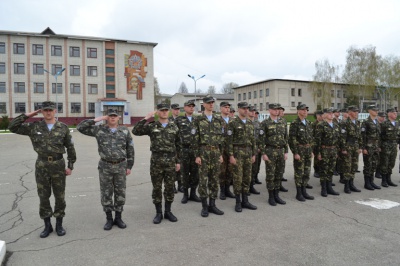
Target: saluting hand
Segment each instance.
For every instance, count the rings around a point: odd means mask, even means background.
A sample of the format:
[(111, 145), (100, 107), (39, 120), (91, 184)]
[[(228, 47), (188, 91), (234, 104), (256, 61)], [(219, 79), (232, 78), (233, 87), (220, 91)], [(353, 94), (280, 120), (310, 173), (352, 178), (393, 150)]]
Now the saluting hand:
[(130, 175), (131, 173), (131, 169), (126, 169), (126, 175)]
[(157, 111), (153, 111), (149, 113), (148, 113), (144, 119), (147, 120), (153, 117), (155, 116), (153, 115), (155, 115)]
[(33, 112), (27, 113), (25, 115), (29, 117), (33, 117), (39, 115), (37, 114), (41, 113), (41, 109), (39, 109)]
[(103, 120), (107, 120), (108, 116), (100, 116), (102, 117), (98, 117), (94, 119), (94, 122), (99, 122)]
[(255, 161), (255, 156), (256, 155), (252, 156), (252, 160), (251, 160), (253, 164)]
[(301, 160), (301, 158), (299, 154), (295, 154), (294, 157), (295, 160)]
[(262, 157), (264, 161), (270, 161), (267, 155), (265, 153)]
[(176, 172), (180, 171), (180, 164), (176, 164), (175, 169)]
[(230, 161), (230, 164), (236, 165), (236, 158), (235, 160), (234, 156), (230, 156), (229, 163)]

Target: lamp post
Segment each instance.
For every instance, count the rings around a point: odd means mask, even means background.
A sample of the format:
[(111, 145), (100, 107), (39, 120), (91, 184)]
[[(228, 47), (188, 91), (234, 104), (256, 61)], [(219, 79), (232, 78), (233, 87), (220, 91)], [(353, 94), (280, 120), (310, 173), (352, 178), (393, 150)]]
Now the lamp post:
[(195, 105), (196, 103), (195, 110), (197, 114), (197, 106), (196, 101), (197, 103), (197, 97), (196, 84), (197, 80), (198, 80), (205, 77), (205, 75), (202, 76), (196, 79), (195, 77), (189, 74), (188, 73), (188, 77), (189, 77), (194, 80), (194, 83), (195, 87), (194, 85), (195, 100)]
[(57, 80), (58, 76), (60, 76), (65, 70), (65, 68), (62, 68), (62, 69), (54, 74), (53, 74), (47, 70), (46, 69), (42, 69), (46, 72), (51, 75), (55, 77), (56, 84), (55, 84), (56, 100), (56, 110), (57, 110), (56, 114), (56, 118), (58, 121), (58, 97), (57, 99), (58, 91)]

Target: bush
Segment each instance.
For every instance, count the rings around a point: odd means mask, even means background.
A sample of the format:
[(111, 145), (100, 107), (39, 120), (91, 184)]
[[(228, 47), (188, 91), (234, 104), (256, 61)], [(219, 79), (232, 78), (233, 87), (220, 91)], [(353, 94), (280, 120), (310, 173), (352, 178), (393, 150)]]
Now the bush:
[(6, 115), (2, 116), (2, 118), (0, 124), (0, 129), (4, 130), (8, 129), (8, 127), (10, 123), (9, 119), (7, 115)]

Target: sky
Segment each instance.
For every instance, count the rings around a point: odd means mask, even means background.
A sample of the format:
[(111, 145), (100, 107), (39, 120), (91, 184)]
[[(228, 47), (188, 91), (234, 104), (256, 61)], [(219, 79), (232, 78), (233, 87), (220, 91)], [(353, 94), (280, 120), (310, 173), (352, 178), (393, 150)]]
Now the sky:
[(190, 92), (194, 92), (194, 81), (188, 77), (188, 73), (196, 78), (206, 75), (197, 81), (197, 89), (206, 92), (209, 86), (215, 86), (217, 93), (225, 83), (233, 82), (242, 85), (273, 78), (312, 80), (315, 73), (315, 61), (328, 59), (330, 63), (345, 67), (347, 49), (351, 46), (362, 48), (369, 45), (375, 46), (378, 54), (383, 56), (392, 55), (400, 56), (400, 1), (396, 0), (335, 0), (278, 0), (204, 0), (200, 1), (184, 0), (148, 0), (144, 1), (126, 0), (61, 0), (57, 1), (43, 0), (0, 0), (0, 30), (40, 32), (49, 26), (55, 33), (62, 34), (104, 37), (158, 43), (154, 50), (154, 60), (155, 74), (162, 93), (175, 94), (183, 81)]

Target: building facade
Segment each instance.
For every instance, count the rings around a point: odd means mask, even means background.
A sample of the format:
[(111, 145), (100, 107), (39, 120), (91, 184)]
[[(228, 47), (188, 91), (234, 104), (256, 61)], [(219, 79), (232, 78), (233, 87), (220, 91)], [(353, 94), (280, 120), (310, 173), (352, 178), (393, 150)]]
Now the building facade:
[[(204, 110), (203, 105), (202, 107), (203, 99), (205, 96), (210, 95), (215, 99), (214, 110), (215, 112), (219, 112), (220, 108), (220, 104), (222, 101), (226, 101), (231, 103), (233, 106), (234, 99), (234, 94), (214, 94), (196, 93), (198, 94), (190, 93), (176, 93), (170, 98), (171, 104), (178, 103), (181, 108), (181, 110), (183, 110), (184, 104), (185, 102), (190, 101), (194, 101), (196, 105), (196, 110), (198, 113)], [(235, 109), (237, 105), (234, 105)]]
[(104, 115), (109, 108), (116, 108), (122, 117), (121, 123), (130, 124), (142, 117), (150, 110), (154, 110), (154, 78), (153, 49), (158, 44), (152, 43), (93, 37), (56, 34), (48, 27), (42, 33), (0, 31), (0, 115), (6, 115), (11, 118), (41, 108), (41, 103), (46, 100), (51, 100), (57, 102), (59, 120), (69, 124), (75, 124), (84, 119)]

